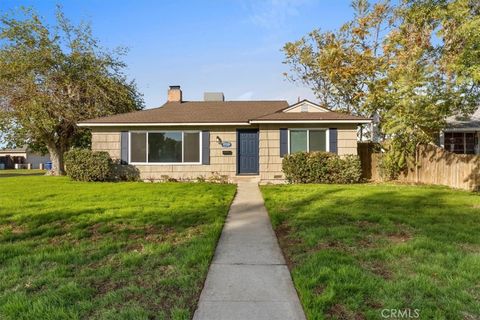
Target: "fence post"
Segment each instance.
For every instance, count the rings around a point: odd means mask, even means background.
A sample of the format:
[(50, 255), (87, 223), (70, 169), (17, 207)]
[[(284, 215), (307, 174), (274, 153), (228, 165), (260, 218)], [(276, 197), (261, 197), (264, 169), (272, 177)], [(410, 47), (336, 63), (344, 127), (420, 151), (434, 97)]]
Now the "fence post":
[(415, 183), (418, 184), (419, 182), (419, 168), (418, 164), (419, 158), (419, 145), (418, 142), (415, 148)]

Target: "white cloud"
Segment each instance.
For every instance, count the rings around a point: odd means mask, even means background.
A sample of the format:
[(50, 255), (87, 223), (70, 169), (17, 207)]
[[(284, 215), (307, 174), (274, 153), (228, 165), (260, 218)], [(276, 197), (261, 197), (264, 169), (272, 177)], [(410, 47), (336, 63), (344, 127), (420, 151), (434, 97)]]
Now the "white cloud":
[(303, 5), (309, 2), (309, 0), (267, 0), (255, 1), (250, 2), (251, 13), (249, 17), (250, 21), (256, 25), (268, 29), (278, 29), (285, 25), (288, 19), (299, 15), (299, 8)]

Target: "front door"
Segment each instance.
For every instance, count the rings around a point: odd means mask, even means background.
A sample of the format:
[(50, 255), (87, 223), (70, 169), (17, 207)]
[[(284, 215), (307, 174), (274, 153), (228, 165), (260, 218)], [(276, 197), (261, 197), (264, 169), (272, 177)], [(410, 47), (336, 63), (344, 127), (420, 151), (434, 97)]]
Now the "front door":
[(259, 134), (258, 129), (250, 130), (252, 129), (244, 130), (238, 130), (237, 137), (238, 137), (237, 158), (238, 174), (258, 174), (259, 170)]

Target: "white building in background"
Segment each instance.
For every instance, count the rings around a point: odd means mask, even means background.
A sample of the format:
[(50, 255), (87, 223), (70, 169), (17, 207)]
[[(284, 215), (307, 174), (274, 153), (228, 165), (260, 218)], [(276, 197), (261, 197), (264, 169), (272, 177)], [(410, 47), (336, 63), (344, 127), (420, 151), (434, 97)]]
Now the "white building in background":
[(17, 164), (21, 167), (27, 168), (30, 163), (31, 169), (40, 169), (42, 165), (44, 168), (46, 162), (50, 162), (50, 158), (49, 154), (43, 155), (34, 152), (25, 147), (21, 148), (7, 149), (0, 149), (0, 168), (3, 167), (6, 169), (11, 169), (15, 168), (15, 164)]
[(453, 116), (447, 119), (447, 125), (440, 135), (440, 144), (445, 150), (460, 154), (480, 154), (480, 106), (471, 116)]

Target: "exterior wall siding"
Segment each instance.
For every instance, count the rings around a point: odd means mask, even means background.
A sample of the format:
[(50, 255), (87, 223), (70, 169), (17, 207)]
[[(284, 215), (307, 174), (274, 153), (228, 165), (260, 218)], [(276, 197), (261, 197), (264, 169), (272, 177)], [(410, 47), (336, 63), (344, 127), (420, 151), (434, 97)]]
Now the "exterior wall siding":
[(356, 127), (354, 128), (347, 126), (341, 126), (337, 126), (338, 130), (338, 154), (340, 155), (357, 154), (357, 132)]
[[(162, 180), (168, 177), (178, 179), (196, 179), (200, 177), (208, 178), (217, 175), (226, 175), (233, 178), (237, 173), (237, 127), (223, 126), (203, 128), (199, 130), (210, 130), (210, 165), (194, 164), (163, 165), (155, 164), (136, 165), (140, 172), (141, 178), (145, 180)], [(304, 125), (260, 124), (259, 129), (259, 177), (262, 182), (282, 182), (284, 178), (281, 167), (282, 161), (280, 154), (280, 128), (308, 128), (319, 127), (323, 128), (334, 127), (338, 129), (338, 155), (357, 154), (356, 125), (345, 124), (329, 125)], [(192, 127), (130, 128), (96, 128), (92, 130), (92, 151), (107, 151), (113, 159), (119, 159), (121, 150), (121, 131), (164, 130), (192, 130)], [(228, 141), (232, 144), (230, 148), (223, 148), (217, 141), (217, 135), (223, 141)], [(230, 151), (232, 155), (224, 155), (222, 151)]]
[(92, 143), (91, 145), (92, 151), (105, 151), (109, 153), (111, 158), (115, 160), (120, 159), (120, 131), (117, 131), (118, 129), (111, 131), (106, 130), (106, 131), (96, 129), (92, 131)]
[[(312, 105), (308, 103), (303, 103), (285, 112), (299, 113), (302, 112), (319, 112), (319, 108)], [(321, 110), (320, 112), (322, 112)]]
[[(134, 165), (140, 170), (141, 179), (148, 180), (162, 180), (167, 177), (178, 179), (196, 179), (199, 177), (203, 177), (207, 179), (212, 176), (225, 175), (232, 177), (236, 175), (236, 157), (237, 153), (236, 134), (236, 127), (217, 127), (201, 128), (200, 130), (210, 130), (210, 165), (194, 164), (178, 164), (174, 165), (152, 164), (142, 164)], [(186, 127), (154, 127), (144, 128), (134, 127), (132, 128), (95, 128), (92, 132), (92, 150), (97, 151), (107, 151), (113, 159), (120, 159), (121, 131), (132, 131), (181, 130), (195, 130), (198, 128)], [(230, 141), (233, 145), (229, 148), (223, 148), (217, 141), (217, 136), (224, 141)], [(232, 155), (224, 155), (222, 151), (230, 151)]]
[(325, 125), (302, 124), (298, 125), (286, 124), (266, 124), (264, 125), (260, 125), (260, 179), (264, 182), (274, 182), (285, 179), (282, 170), (282, 159), (280, 156), (280, 128), (328, 128), (330, 127), (338, 129), (338, 155), (357, 154), (357, 129), (356, 125), (347, 124)]
[(43, 155), (39, 154), (33, 153), (28, 153), (27, 155), (26, 162), (31, 164), (32, 165), (32, 169), (38, 169), (40, 168), (40, 164), (45, 164), (45, 163), (50, 161), (50, 157), (49, 154), (41, 156)]

